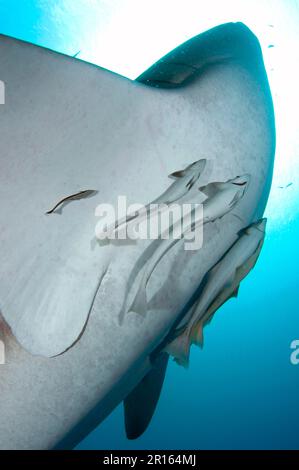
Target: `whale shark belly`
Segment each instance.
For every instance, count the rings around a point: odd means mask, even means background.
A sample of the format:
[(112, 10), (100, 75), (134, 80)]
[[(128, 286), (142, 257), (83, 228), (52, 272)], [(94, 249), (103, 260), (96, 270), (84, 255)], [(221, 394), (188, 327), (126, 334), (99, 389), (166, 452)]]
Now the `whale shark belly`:
[[(61, 447), (71, 447), (107, 416), (118, 403), (126, 397), (151, 368), (150, 356), (164, 339), (173, 323), (198, 287), (206, 274), (223, 256), (238, 238), (238, 232), (262, 217), (270, 189), (274, 154), (274, 127), (272, 102), (261, 58), (234, 55), (234, 50), (199, 67), (195, 77), (181, 86), (146, 86), (146, 79), (133, 82), (89, 65), (25, 44), (27, 63), (33, 73), (40, 59), (40, 80), (34, 87), (8, 59), (9, 54), (3, 56), (0, 71), (10, 70), (6, 77), (6, 94), (12, 88), (11, 106), (8, 98), (0, 121), (5, 132), (1, 147), (6, 156), (5, 177), (1, 176), (1, 218), (5, 225), (2, 231), (0, 257), (4, 267), (0, 273), (0, 310), (3, 318), (1, 332), (6, 348), (6, 364), (1, 367), (0, 390), (5, 399), (0, 402), (0, 442), (2, 448), (51, 448), (61, 441)], [(167, 252), (152, 274), (148, 287), (148, 308), (145, 317), (123, 309), (134, 299), (131, 290), (132, 274), (152, 242), (92, 244), (96, 224), (95, 205), (102, 203), (116, 204), (118, 195), (125, 195), (130, 203), (146, 204), (164, 192), (168, 185), (168, 175), (202, 158), (208, 162), (200, 179), (200, 186), (228, 180), (244, 174), (250, 174), (250, 182), (245, 194), (232, 211), (203, 226), (203, 247), (194, 251), (186, 251), (181, 243)], [(61, 196), (74, 193), (80, 189), (98, 190), (97, 196), (68, 204), (61, 214), (44, 215)], [(6, 40), (11, 54), (22, 57), (22, 43)], [(13, 85), (17, 91), (21, 86), (27, 105), (23, 107), (21, 93), (13, 98)], [(63, 99), (52, 91), (58, 79)], [(251, 33), (240, 31), (245, 43), (251, 40)], [(9, 78), (17, 69), (19, 74), (10, 85)], [(70, 282), (61, 283), (71, 273)], [(78, 310), (75, 323), (71, 314)], [(58, 281), (62, 286), (57, 298)], [(67, 71), (59, 76), (58, 69)]]

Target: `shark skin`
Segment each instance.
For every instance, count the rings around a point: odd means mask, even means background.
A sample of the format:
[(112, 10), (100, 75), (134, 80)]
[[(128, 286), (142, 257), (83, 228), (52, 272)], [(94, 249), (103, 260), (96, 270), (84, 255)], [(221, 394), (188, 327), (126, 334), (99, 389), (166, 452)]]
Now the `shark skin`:
[[(152, 369), (151, 354), (161, 343), (208, 271), (214, 266), (235, 242), (240, 231), (262, 217), (270, 189), (275, 149), (275, 133), (272, 101), (258, 40), (245, 25), (229, 23), (203, 33), (177, 48), (134, 81), (129, 80), (92, 65), (4, 36), (0, 37), (0, 78), (6, 84), (6, 104), (0, 108), (1, 147), (0, 162), (1, 231), (0, 240), (0, 284), (1, 338), (5, 345), (6, 362), (0, 369), (0, 448), (5, 449), (31, 449), (72, 448), (128, 396)], [(204, 227), (204, 245), (195, 255), (178, 248), (169, 251), (152, 275), (147, 291), (148, 307), (146, 318), (131, 312), (119, 323), (119, 314), (130, 290), (130, 281), (136, 262), (146, 247), (139, 244), (90, 246), (96, 225), (95, 206), (101, 202), (114, 204), (118, 195), (126, 195), (130, 202), (148, 203), (169, 188), (168, 176), (202, 158), (207, 159), (207, 166), (200, 178), (201, 186), (249, 173), (250, 182), (245, 195), (231, 212)], [(44, 215), (56, 201), (85, 189), (98, 191), (96, 196), (71, 202), (58, 214)]]

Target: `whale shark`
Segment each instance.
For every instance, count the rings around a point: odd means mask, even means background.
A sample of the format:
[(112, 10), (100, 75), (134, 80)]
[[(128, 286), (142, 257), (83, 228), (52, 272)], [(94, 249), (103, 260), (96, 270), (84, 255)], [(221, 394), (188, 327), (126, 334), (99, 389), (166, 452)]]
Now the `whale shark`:
[[(124, 402), (125, 427), (128, 439), (137, 438), (146, 430), (157, 407), (170, 355), (183, 363), (189, 359), (189, 350), (175, 349), (187, 331), (189, 343), (200, 344), (202, 328), (221, 305), (236, 292), (237, 287), (257, 261), (265, 231), (261, 224), (271, 185), (275, 148), (275, 126), (272, 99), (258, 39), (243, 23), (227, 23), (203, 32), (179, 46), (158, 61), (134, 81), (83, 61), (6, 36), (0, 36), (0, 81), (5, 84), (5, 103), (0, 106), (1, 151), (0, 156), (0, 313), (0, 338), (5, 346), (5, 362), (0, 371), (0, 448), (5, 449), (71, 449), (104, 420), (119, 403)], [(93, 243), (97, 221), (96, 208), (100, 203), (115, 206), (118, 195), (125, 195), (128, 201), (145, 205), (156, 200), (171, 204), (186, 197), (190, 201), (202, 194), (202, 203), (218, 200), (213, 215), (202, 224), (203, 245), (193, 253), (184, 250), (183, 243), (176, 243), (161, 256), (157, 250), (161, 240), (143, 240), (125, 243)], [(142, 285), (146, 300), (146, 316), (130, 310), (120, 319), (123, 306), (132, 304), (138, 288)], [(236, 182), (235, 190), (241, 197), (227, 199), (232, 203), (221, 208), (221, 185), (228, 181)], [(147, 283), (141, 282), (140, 275), (153, 263)], [(176, 186), (169, 186), (168, 175), (173, 175)], [(194, 169), (193, 164), (201, 160), (205, 162)], [(120, 223), (130, 222), (130, 216)]]

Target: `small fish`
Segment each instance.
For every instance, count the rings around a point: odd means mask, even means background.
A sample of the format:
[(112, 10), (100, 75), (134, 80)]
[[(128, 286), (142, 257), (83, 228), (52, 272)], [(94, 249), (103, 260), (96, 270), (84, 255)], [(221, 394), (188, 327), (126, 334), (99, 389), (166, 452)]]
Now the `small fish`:
[(72, 195), (65, 197), (62, 199), (57, 203), (55, 205), (52, 209), (46, 212), (45, 214), (50, 214), (54, 212), (58, 207), (67, 202), (74, 200), (81, 200), (79, 199), (90, 197), (98, 193), (98, 191), (94, 190), (84, 190), (82, 191), (81, 191)]
[(278, 188), (283, 189), (285, 189), (289, 187), (294, 183), (291, 182), (286, 185), (284, 186), (278, 186)]
[(197, 302), (191, 312), (191, 317), (188, 321), (187, 327), (166, 346), (165, 350), (174, 357), (176, 362), (184, 367), (188, 366), (189, 361), (190, 347), (192, 343), (202, 346), (203, 342), (203, 327), (210, 321), (217, 310), (221, 306), (229, 299), (237, 296), (240, 283), (254, 267), (261, 251), (265, 237), (266, 219), (263, 219), (253, 224), (240, 232), (240, 237), (217, 264), (210, 270), (205, 279), (204, 287)]
[(158, 264), (168, 251), (181, 240), (184, 240), (184, 235), (190, 231), (206, 223), (215, 221), (217, 219), (223, 217), (226, 213), (230, 212), (237, 203), (243, 196), (250, 180), (250, 175), (243, 175), (224, 182), (211, 183), (199, 189), (207, 196), (207, 200), (203, 204), (203, 219), (192, 221), (183, 234), (183, 238), (178, 239), (174, 238), (162, 239), (160, 244), (147, 264), (142, 277), (141, 282), (129, 311), (133, 311), (144, 315), (146, 313), (147, 303), (146, 289), (151, 275)]
[(268, 45), (268, 48), (274, 48), (274, 46), (275, 45), (272, 44)]
[(116, 223), (109, 226), (101, 233), (101, 237), (105, 235), (105, 238), (109, 238), (111, 234), (119, 232), (121, 228), (140, 224), (143, 220), (147, 218), (150, 208), (156, 206), (150, 213), (151, 217), (161, 210), (159, 205), (169, 206), (185, 196), (202, 174), (206, 165), (206, 159), (201, 159), (187, 166), (185, 169), (176, 171), (168, 176), (175, 180), (165, 192), (145, 206), (142, 210), (119, 219)]

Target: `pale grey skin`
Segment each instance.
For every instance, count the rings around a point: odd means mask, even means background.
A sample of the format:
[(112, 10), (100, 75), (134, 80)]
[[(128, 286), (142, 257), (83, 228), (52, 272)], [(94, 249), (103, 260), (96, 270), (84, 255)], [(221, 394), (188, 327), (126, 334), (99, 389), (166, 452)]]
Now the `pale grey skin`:
[[(40, 449), (72, 447), (107, 416), (133, 388), (150, 368), (149, 354), (158, 346), (207, 271), (214, 265), (236, 240), (238, 231), (262, 216), (269, 192), (273, 165), (275, 138), (272, 102), (257, 40), (242, 24), (227, 24), (193, 39), (193, 55), (183, 54), (179, 61), (171, 56), (142, 78), (157, 77), (147, 84), (166, 86), (170, 89), (148, 87), (79, 61), (27, 44), (4, 37), (0, 37), (0, 79), (6, 83), (6, 103), (0, 110), (1, 145), (0, 220), (6, 223), (1, 232), (0, 260), (2, 268), (0, 275), (0, 308), (4, 317), (3, 299), (12, 288), (11, 300), (19, 312), (20, 287), (31, 273), (24, 262), (24, 279), (19, 279), (25, 247), (35, 263), (38, 253), (46, 253), (53, 263), (54, 272), (47, 282), (57, 278), (56, 265), (65, 265), (65, 239), (75, 232), (79, 238), (72, 241), (74, 247), (94, 225), (94, 218), (86, 219), (85, 214), (94, 212), (94, 198), (73, 202), (66, 207), (63, 215), (44, 216), (44, 212), (62, 196), (87, 188), (99, 190), (96, 202), (115, 202), (117, 195), (126, 194), (131, 202), (148, 203), (168, 188), (167, 175), (201, 158), (207, 158), (207, 167), (201, 181), (202, 185), (215, 181), (223, 181), (245, 173), (251, 176), (250, 186), (234, 212), (241, 220), (229, 214), (212, 224), (207, 224), (204, 231), (204, 246), (196, 255), (183, 251), (170, 254), (153, 275), (149, 307), (145, 320), (133, 313), (124, 317), (123, 323), (119, 324), (119, 313), (128, 289), (127, 283), (136, 259), (134, 246), (108, 246), (102, 259), (98, 250), (85, 256), (94, 262), (86, 272), (87, 279), (97, 276), (93, 293), (95, 297), (85, 330), (76, 343), (63, 354), (53, 358), (34, 355), (19, 344), (4, 322), (1, 333), (6, 349), (6, 364), (0, 366), (0, 445), (2, 449)], [(45, 341), (44, 354), (61, 351), (80, 332), (68, 328), (71, 314), (59, 331), (59, 323), (50, 326), (50, 340)], [(42, 350), (43, 344), (37, 324), (27, 335), (37, 338), (34, 348)], [(33, 282), (46, 286), (43, 276), (31, 272)], [(78, 274), (83, 295), (90, 284), (82, 284), (81, 269)], [(76, 301), (80, 303), (79, 292), (75, 288)], [(86, 318), (86, 311), (81, 320), (81, 330)], [(198, 70), (193, 79), (183, 81)], [(85, 300), (93, 298), (90, 291)], [(56, 260), (54, 250), (60, 250)], [(101, 288), (96, 289), (102, 277)]]

